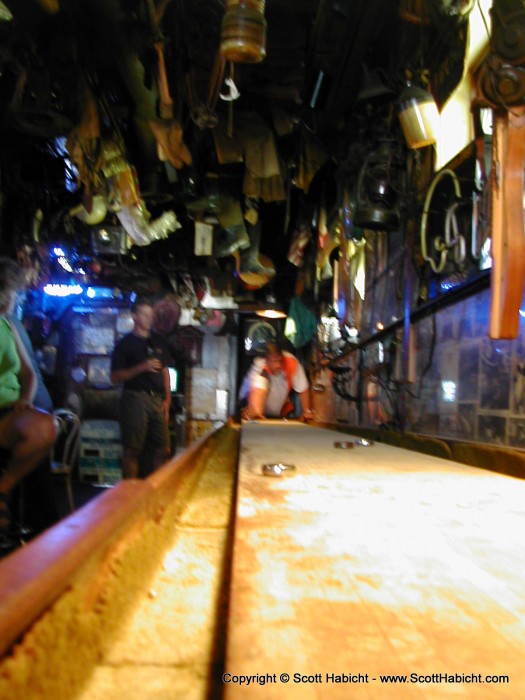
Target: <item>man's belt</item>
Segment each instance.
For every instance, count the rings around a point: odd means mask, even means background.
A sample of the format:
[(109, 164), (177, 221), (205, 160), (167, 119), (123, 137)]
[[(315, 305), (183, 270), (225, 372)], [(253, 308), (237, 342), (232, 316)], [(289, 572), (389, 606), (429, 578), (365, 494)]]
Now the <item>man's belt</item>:
[(141, 394), (149, 396), (153, 398), (158, 398), (163, 399), (164, 395), (158, 392), (152, 390), (140, 389), (125, 389), (124, 391), (128, 393), (132, 393)]

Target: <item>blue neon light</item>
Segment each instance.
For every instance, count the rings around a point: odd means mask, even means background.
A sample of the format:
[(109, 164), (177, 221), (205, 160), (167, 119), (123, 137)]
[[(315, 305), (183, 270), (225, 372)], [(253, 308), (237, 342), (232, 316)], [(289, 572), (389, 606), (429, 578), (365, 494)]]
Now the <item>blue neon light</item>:
[(72, 285), (60, 284), (46, 284), (43, 289), (44, 293), (49, 296), (60, 297), (66, 297), (74, 295), (79, 295), (83, 293), (84, 289), (80, 285), (76, 284)]

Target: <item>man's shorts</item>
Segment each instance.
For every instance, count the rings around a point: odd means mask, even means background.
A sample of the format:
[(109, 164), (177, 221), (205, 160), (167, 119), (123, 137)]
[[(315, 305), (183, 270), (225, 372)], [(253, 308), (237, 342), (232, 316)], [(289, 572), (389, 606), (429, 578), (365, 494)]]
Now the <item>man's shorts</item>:
[(162, 397), (148, 392), (125, 390), (122, 395), (120, 405), (119, 416), (121, 432), (121, 440), (124, 448), (140, 452), (145, 447), (156, 449), (167, 448), (169, 444), (169, 434), (168, 427), (164, 419), (162, 409)]

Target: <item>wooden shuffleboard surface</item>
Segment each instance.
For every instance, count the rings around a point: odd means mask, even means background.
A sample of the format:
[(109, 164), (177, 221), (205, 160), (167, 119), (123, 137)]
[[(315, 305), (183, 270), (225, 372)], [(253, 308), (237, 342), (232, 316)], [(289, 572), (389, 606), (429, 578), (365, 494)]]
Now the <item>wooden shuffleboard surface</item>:
[[(381, 444), (336, 448), (336, 441), (352, 441), (353, 437), (297, 423), (263, 421), (243, 425), (240, 456), (224, 689), (227, 700), (259, 698), (266, 700), (364, 698), (525, 698), (525, 482), (442, 459)], [(296, 466), (280, 476), (263, 476), (262, 465), (279, 462)]]

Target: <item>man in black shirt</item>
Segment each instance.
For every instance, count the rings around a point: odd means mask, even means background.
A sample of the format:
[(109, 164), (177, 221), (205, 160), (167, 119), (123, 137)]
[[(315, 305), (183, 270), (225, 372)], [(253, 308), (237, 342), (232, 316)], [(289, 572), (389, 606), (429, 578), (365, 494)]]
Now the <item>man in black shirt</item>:
[(169, 432), (168, 427), (171, 396), (168, 367), (169, 361), (169, 349), (162, 336), (152, 331), (154, 315), (153, 308), (149, 300), (137, 299), (132, 309), (134, 328), (116, 344), (112, 355), (111, 372), (111, 382), (116, 383), (124, 383), (120, 406), (120, 421), (123, 450), (123, 478), (136, 478), (147, 475), (146, 459), (152, 454), (154, 469), (159, 466), (169, 457)]

